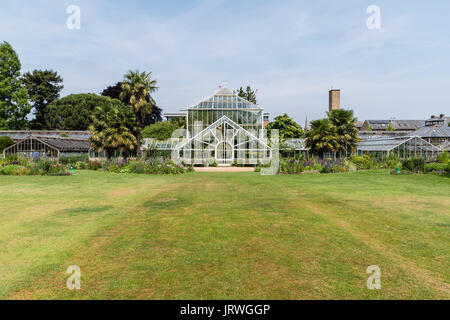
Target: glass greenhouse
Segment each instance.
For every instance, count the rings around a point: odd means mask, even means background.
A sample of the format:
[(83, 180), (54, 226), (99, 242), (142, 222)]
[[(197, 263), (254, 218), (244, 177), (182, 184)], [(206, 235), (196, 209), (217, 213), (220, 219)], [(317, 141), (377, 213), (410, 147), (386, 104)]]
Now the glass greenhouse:
[(212, 96), (187, 109), (187, 116), (188, 132), (191, 136), (210, 126), (220, 119), (226, 117), (244, 129), (250, 131), (254, 131), (258, 135), (263, 128), (263, 109), (256, 105), (238, 96), (228, 89), (224, 88)]
[(368, 137), (358, 143), (357, 150), (357, 154), (361, 156), (365, 154), (369, 154), (374, 155), (380, 158), (384, 158), (393, 155), (401, 158), (418, 157), (422, 157), (430, 159), (436, 158), (441, 151), (439, 148), (424, 140), (416, 136), (402, 136), (404, 137), (382, 138), (376, 137), (372, 138)]
[(54, 158), (87, 155), (90, 149), (89, 141), (84, 139), (63, 138), (59, 137), (58, 138), (46, 136), (38, 136), (30, 135), (5, 149), (3, 152), (3, 157), (14, 155), (31, 158)]
[[(185, 138), (177, 141), (168, 142), (172, 148), (172, 155), (182, 163), (203, 165), (215, 163), (219, 165), (244, 164), (264, 164), (270, 162), (272, 155), (272, 151), (264, 134), (263, 109), (257, 105), (245, 100), (229, 90), (224, 88), (212, 96), (187, 109), (187, 128)], [(155, 144), (155, 148), (160, 149), (164, 146)]]

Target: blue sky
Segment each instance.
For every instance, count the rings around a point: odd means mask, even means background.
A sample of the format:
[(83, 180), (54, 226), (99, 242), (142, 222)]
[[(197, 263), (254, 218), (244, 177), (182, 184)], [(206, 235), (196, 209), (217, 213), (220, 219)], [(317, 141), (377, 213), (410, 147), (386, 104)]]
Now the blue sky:
[[(159, 83), (160, 91), (154, 96), (165, 112), (174, 112), (214, 93), (223, 80), (227, 80), (231, 89), (246, 85), (258, 88), (258, 100), (261, 106), (273, 116), (287, 112), (303, 125), (307, 115), (310, 120), (324, 116), (328, 106), (328, 90), (332, 87), (342, 89), (342, 106), (354, 109), (358, 119), (424, 119), (433, 114), (450, 113), (450, 27), (447, 19), (450, 14), (450, 0), (419, 1), (380, 0), (312, 1), (260, 1), (255, 0), (225, 1), (167, 1), (39, 0), (3, 1), (0, 13), (0, 39), (11, 43), (20, 56), (23, 72), (34, 69), (54, 69), (63, 76), (65, 88), (62, 95), (85, 92), (100, 93), (102, 89), (119, 81), (128, 69), (150, 70)], [(81, 30), (68, 30), (66, 8), (72, 4), (81, 6)], [(369, 16), (365, 11), (370, 4), (381, 7), (381, 30), (369, 30), (365, 24)]]

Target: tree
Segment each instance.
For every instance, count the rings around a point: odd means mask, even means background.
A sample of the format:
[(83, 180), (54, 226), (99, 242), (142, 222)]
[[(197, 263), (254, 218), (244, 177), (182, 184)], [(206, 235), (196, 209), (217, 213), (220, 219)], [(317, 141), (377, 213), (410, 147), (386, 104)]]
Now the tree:
[[(114, 86), (110, 86), (105, 89), (101, 94), (103, 96), (107, 96), (112, 98), (121, 100), (125, 105), (129, 105), (129, 96), (125, 96), (123, 100), (119, 97), (123, 90), (122, 88), (123, 82), (117, 82)], [(143, 123), (143, 127), (148, 126), (155, 123), (163, 121), (162, 114), (162, 109), (156, 106), (153, 101), (153, 106), (150, 114), (146, 114)], [(150, 104), (150, 97), (149, 95), (147, 100)]]
[(34, 129), (46, 129), (46, 108), (50, 103), (59, 98), (60, 92), (64, 86), (60, 84), (64, 81), (55, 71), (49, 70), (33, 70), (35, 71), (25, 73), (22, 78), (22, 80), (28, 92), (28, 97), (32, 104), (34, 111), (35, 119), (31, 121), (30, 126)]
[(172, 133), (176, 130), (180, 128), (177, 124), (171, 121), (167, 121), (165, 122), (161, 122), (148, 126), (143, 130), (142, 134), (144, 138), (153, 138), (159, 140), (166, 140), (172, 137)]
[(186, 128), (186, 117), (177, 117), (170, 120), (170, 122), (174, 124), (179, 128)]
[(125, 75), (122, 87), (123, 90), (120, 95), (123, 102), (129, 96), (129, 104), (136, 117), (137, 125), (137, 130), (136, 134), (137, 142), (137, 157), (142, 158), (141, 142), (142, 144), (142, 131), (144, 124), (145, 116), (151, 113), (152, 108), (155, 104), (150, 94), (154, 92), (159, 88), (156, 85), (157, 81), (151, 78), (151, 72), (148, 73), (144, 72), (140, 73), (139, 71), (130, 71)]
[(0, 152), (3, 152), (3, 150), (10, 146), (14, 144), (14, 141), (8, 136), (3, 136), (1, 137), (0, 138)]
[(358, 136), (358, 130), (355, 124), (356, 120), (357, 120), (354, 116), (353, 110), (347, 110), (342, 109), (338, 110), (333, 110), (328, 113), (328, 117), (332, 125), (336, 128), (337, 140), (338, 143), (336, 152), (343, 151), (354, 152), (357, 144), (360, 140)]
[(385, 130), (389, 132), (395, 131), (395, 128), (393, 127), (391, 122), (389, 122), (388, 126), (389, 127)]
[[(73, 94), (54, 101), (46, 107), (46, 126), (48, 129), (67, 130), (88, 130), (89, 127), (92, 121), (91, 116), (95, 108), (110, 103), (111, 98), (95, 95), (97, 94)], [(117, 104), (121, 101), (116, 100)]]
[(243, 87), (240, 87), (237, 94), (238, 96), (246, 100), (255, 104), (257, 104), (256, 95), (256, 93), (252, 90), (250, 86), (247, 86), (246, 91), (243, 90)]
[(105, 151), (109, 160), (110, 160), (114, 151), (121, 151), (125, 156), (130, 155), (135, 149), (136, 151), (137, 141), (135, 136), (136, 124), (134, 115), (129, 108), (116, 99), (104, 98), (108, 99), (107, 103), (96, 107), (94, 110), (92, 117), (92, 123), (89, 127), (89, 132), (91, 133), (90, 142), (94, 150), (99, 151)]
[(23, 129), (27, 123), (27, 116), (30, 112), (31, 108), (28, 102), (28, 95), (27, 90), (23, 85), (20, 79), (21, 64), (17, 54), (8, 42), (3, 42), (0, 46), (0, 129), (10, 129), (14, 130)]
[(325, 152), (336, 152), (338, 149), (338, 139), (336, 129), (336, 127), (332, 125), (331, 121), (328, 119), (319, 119), (311, 122), (311, 128), (306, 134), (307, 139), (306, 144), (310, 148), (312, 152), (318, 154), (322, 159)]
[(270, 135), (271, 130), (275, 129), (279, 130), (279, 136), (281, 141), (291, 138), (301, 138), (304, 134), (304, 133), (300, 125), (295, 122), (295, 121), (286, 114), (276, 117), (274, 122), (272, 122), (266, 127)]

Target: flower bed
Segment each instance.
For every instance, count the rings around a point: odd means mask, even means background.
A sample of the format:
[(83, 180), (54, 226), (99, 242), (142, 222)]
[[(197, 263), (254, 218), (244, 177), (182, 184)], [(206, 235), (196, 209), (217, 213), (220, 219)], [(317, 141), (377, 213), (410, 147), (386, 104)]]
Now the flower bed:
[(153, 158), (153, 159), (138, 161), (134, 160), (130, 161), (125, 160), (117, 161), (79, 161), (74, 164), (74, 168), (77, 170), (99, 170), (108, 172), (125, 174), (129, 173), (140, 174), (181, 174), (194, 171), (191, 166), (177, 165), (172, 161), (162, 158)]
[(66, 165), (59, 164), (58, 162), (49, 160), (44, 160), (34, 161), (30, 159), (13, 157), (0, 160), (0, 175), (7, 175), (24, 176), (29, 175), (42, 176), (46, 175), (61, 176), (65, 176), (70, 175), (70, 168)]

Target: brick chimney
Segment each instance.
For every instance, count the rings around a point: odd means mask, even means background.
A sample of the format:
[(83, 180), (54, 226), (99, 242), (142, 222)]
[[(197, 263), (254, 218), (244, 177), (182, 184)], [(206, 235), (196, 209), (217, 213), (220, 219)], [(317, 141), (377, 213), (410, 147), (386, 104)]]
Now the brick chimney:
[(339, 110), (340, 108), (340, 90), (338, 89), (333, 89), (329, 91), (329, 111), (335, 110)]

